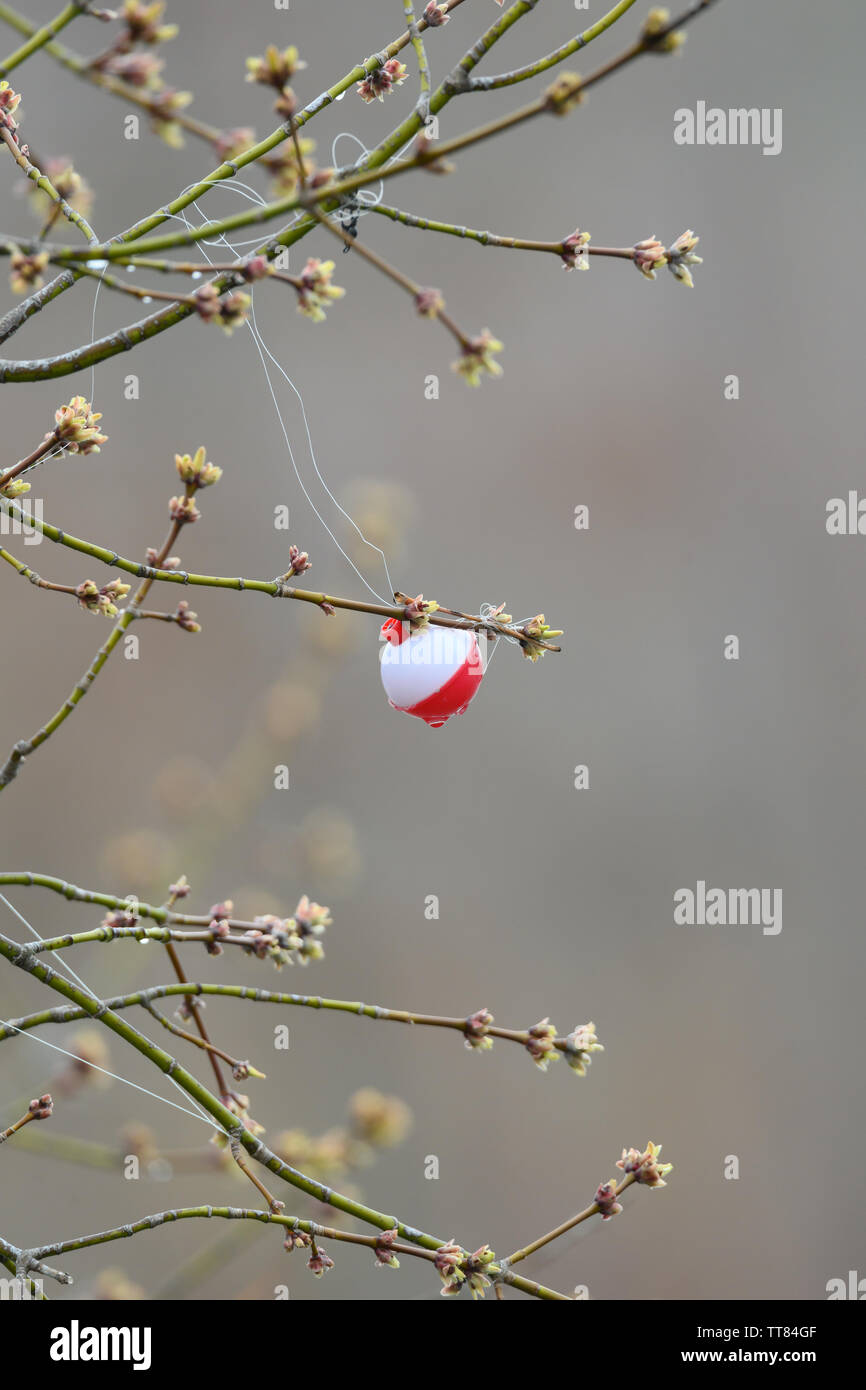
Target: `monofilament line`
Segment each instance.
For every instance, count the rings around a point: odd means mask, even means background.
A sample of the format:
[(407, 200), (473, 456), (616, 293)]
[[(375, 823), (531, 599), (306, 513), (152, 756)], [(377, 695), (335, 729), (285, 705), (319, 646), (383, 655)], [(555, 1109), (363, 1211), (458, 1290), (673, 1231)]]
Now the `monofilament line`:
[[(25, 1035), (47, 1047), (72, 1059), (80, 1065), (84, 1064), (92, 1069), (133, 1088), (153, 1098), (194, 1118), (201, 1119), (212, 1129), (219, 1129), (218, 1123), (203, 1112), (194, 1111), (169, 1100), (165, 1097), (118, 1074), (85, 1059), (79, 1055), (50, 1042), (33, 1031), (28, 1030)], [(1, 1023), (13, 1033), (22, 1034), (22, 1031), (6, 1020), (0, 1019)]]
[[(255, 318), (255, 306), (253, 301), (250, 319), (247, 324), (257, 348), (262, 367), (295, 477), (312, 511), (335, 546), (368, 591), (381, 603), (393, 603), (394, 588), (384, 550), (370, 541), (352, 516), (340, 503), (329, 486), (318, 464), (310, 426), (302, 395), (292, 379), (265, 342)], [(380, 594), (369, 582), (342, 546), (315, 504), (305, 484), (297, 463), (291, 441), (265, 357), (269, 360), (279, 372), (297, 399), (300, 408), (313, 469), (319, 483), (328, 498), (366, 546), (375, 552), (381, 559), (388, 588), (387, 598)], [(258, 192), (248, 185), (234, 181), (229, 185), (220, 181), (213, 184), (214, 188), (235, 190), (250, 201), (263, 205), (265, 201)], [(232, 251), (239, 250), (223, 234), (218, 239), (205, 243), (211, 246), (223, 246)], [(173, 216), (188, 230), (192, 227), (185, 210)], [(193, 203), (191, 207), (206, 221), (197, 204)], [(199, 242), (206, 260), (212, 260)]]
[[(91, 1067), (152, 1096), (170, 1106), (208, 1123), (211, 1128), (218, 1128), (215, 1122), (194, 1098), (188, 1097), (186, 1092), (174, 1078), (169, 1078), (175, 1088), (197, 1108), (193, 1110), (185, 1106), (180, 1106), (157, 1093), (102, 1068), (93, 1063), (46, 1040), (34, 1032), (28, 1030), (26, 1035), (47, 1046)], [(96, 1002), (101, 1002), (98, 997), (81, 977), (57, 951), (49, 952), (74, 981)], [(0, 900), (30, 932), (39, 943), (45, 941), (36, 929), (4, 895), (0, 893)], [(22, 1031), (7, 1023), (11, 1030), (17, 1033)]]

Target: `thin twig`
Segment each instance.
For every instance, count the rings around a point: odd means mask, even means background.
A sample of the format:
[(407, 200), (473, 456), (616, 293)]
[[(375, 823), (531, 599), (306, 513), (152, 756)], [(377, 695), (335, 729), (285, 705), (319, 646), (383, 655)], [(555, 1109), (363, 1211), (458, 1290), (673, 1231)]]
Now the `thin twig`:
[[(109, 894), (83, 889), (56, 877), (24, 871), (20, 872), (0, 872), (0, 886), (12, 886), (43, 887), (71, 901), (102, 906), (112, 911), (131, 912), (133, 900)], [(197, 915), (182, 914), (166, 906), (156, 906), (134, 899), (134, 915), (139, 918), (146, 918), (161, 924), (173, 924), (191, 927), (210, 928), (213, 919), (211, 914)], [(229, 917), (225, 920), (230, 929), (239, 931), (254, 928), (257, 923)], [(110, 940), (113, 928), (108, 925), (95, 929), (92, 940)], [(36, 942), (33, 949), (38, 950), (41, 944)]]
[[(181, 570), (163, 570), (126, 559), (107, 549), (67, 534), (36, 515), (28, 513), (12, 500), (0, 497), (0, 508), (27, 528), (35, 528), (50, 539), (120, 570), (151, 581), (262, 593), (274, 597), (291, 599), (312, 604), (320, 608), (327, 605), (341, 610), (367, 613), (384, 618), (405, 619), (405, 606), (378, 604), (290, 586), (281, 578), (268, 581), (238, 577), (201, 575)], [(429, 614), (427, 621), (432, 625), (487, 633), (512, 639), (520, 643), (526, 642), (526, 635), (521, 628), (479, 616), (452, 617), (446, 610)], [(562, 648), (555, 643), (540, 639), (532, 639), (547, 651), (559, 652)]]
[[(420, 1247), (435, 1251), (446, 1242), (336, 1191), (304, 1174), (285, 1162), (239, 1122), (234, 1114), (171, 1056), (131, 1025), (107, 1005), (39, 961), (28, 947), (19, 945), (0, 934), (0, 956), (85, 1010), (87, 1014), (131, 1046), (165, 1074), (169, 1076), (217, 1122), (217, 1127), (240, 1144), (251, 1157), (292, 1186), (382, 1231), (395, 1230), (402, 1239)], [(565, 1297), (492, 1264), (487, 1271), (491, 1278), (501, 1273), (509, 1284), (538, 1298), (560, 1300)]]
[(34, 1121), (49, 1118), (52, 1112), (52, 1101), (50, 1095), (45, 1095), (31, 1101), (21, 1117), (0, 1133), (0, 1144), (8, 1140), (28, 1124)]
[[(163, 207), (124, 231), (116, 240), (130, 242), (141, 238), (204, 196), (215, 184), (236, 176), (241, 169), (259, 160), (288, 138), (291, 129), (285, 123), (246, 150), (223, 162), (208, 176), (176, 197), (167, 207)], [(323, 92), (294, 116), (293, 123), (297, 130), (341, 96), (353, 85), (368, 76), (409, 42), (408, 33), (352, 69), (330, 88)], [(72, 286), (79, 278), (78, 271), (66, 271), (13, 309), (0, 322), (0, 342), (6, 341), (33, 315)], [(0, 3), (0, 17), (27, 34), (33, 33), (32, 27), (5, 4)], [(79, 75), (107, 86), (102, 74), (92, 74), (83, 58), (64, 63)], [(118, 93), (126, 100), (141, 100), (141, 95), (133, 89), (126, 90), (126, 84), (117, 84), (124, 89)], [(298, 230), (298, 236), (304, 236), (316, 223), (311, 219)], [(455, 9), (464, 0), (445, 0), (448, 11)], [(206, 136), (212, 144), (219, 138), (220, 132), (213, 131)], [(14, 364), (0, 362), (0, 382), (4, 381), (4, 368)], [(44, 50), (55, 55), (59, 45), (47, 44)], [(179, 112), (177, 118), (188, 129), (189, 120)], [(282, 245), (292, 245), (287, 239)]]
[[(562, 257), (566, 249), (564, 240), (555, 241), (537, 240), (499, 235), (486, 230), (479, 230), (456, 224), (418, 216), (397, 208), (378, 203), (368, 205), (369, 211), (386, 217), (393, 222), (412, 228), (444, 234), (460, 239), (472, 241), (483, 246), (551, 254)], [(613, 257), (632, 260), (634, 256), (634, 247), (608, 247), (587, 245), (581, 247), (581, 255)]]
[[(124, 634), (137, 615), (137, 610), (151, 588), (153, 580), (145, 577), (141, 582), (132, 599), (118, 616), (110, 634), (100, 648), (84, 675), (75, 685), (67, 698), (56, 713), (31, 738), (17, 741), (0, 770), (0, 792), (17, 776), (23, 762), (55, 733), (86, 695)], [(169, 555), (181, 526), (176, 520), (171, 526), (165, 541), (157, 557), (157, 570)]]
[(61, 213), (67, 220), (78, 228), (91, 245), (98, 245), (98, 238), (86, 219), (71, 206), (58, 192), (49, 178), (36, 167), (16, 141), (12, 131), (3, 123), (0, 127), (0, 138), (9, 150), (17, 164), (31, 181), (49, 197), (54, 204), (57, 214)]
[(416, 54), (419, 76), (420, 92), (416, 108), (423, 124), (426, 125), (429, 118), (431, 83), (429, 65), (420, 27), (415, 17), (413, 0), (403, 0), (404, 13), (407, 21), (407, 29)]
[(56, 429), (47, 434), (41, 444), (37, 446), (32, 452), (9, 469), (0, 474), (0, 493), (10, 482), (33, 466), (50, 452), (60, 442)]
[[(150, 95), (109, 73), (105, 73), (91, 66), (92, 61), (77, 54), (48, 35), (37, 45), (75, 76), (143, 110), (156, 119), (165, 118), (159, 107), (158, 96)], [(171, 113), (171, 120), (190, 134), (213, 146), (217, 145), (225, 138), (222, 130), (192, 117), (183, 110)], [(40, 32), (34, 24), (5, 3), (0, 3), (0, 19), (18, 32), (32, 39)], [(346, 83), (347, 87), (381, 65), (382, 55), (378, 53), (353, 70)], [(396, 56), (411, 40), (408, 32), (385, 46), (386, 57)], [(446, 8), (449, 12), (462, 4), (465, 0), (447, 0)], [(24, 46), (13, 55), (21, 63)], [(5, 71), (11, 71), (10, 60), (6, 59)], [(57, 20), (49, 27), (58, 32)], [(426, 22), (421, 20), (418, 28), (427, 28)], [(4, 65), (0, 65), (0, 77), (4, 76)], [(33, 47), (25, 56), (37, 49)]]
[(73, 596), (76, 596), (76, 587), (63, 585), (46, 580), (2, 547), (0, 547), (0, 558), (12, 566), (20, 576), (26, 578), (36, 587)]
[(4, 78), (24, 61), (43, 47), (51, 43), (62, 30), (77, 17), (88, 10), (87, 0), (72, 0), (51, 22), (39, 29), (34, 29), (27, 41), (0, 63), (0, 79)]
[(636, 0), (622, 0), (593, 26), (548, 54), (524, 66), (508, 72), (492, 76), (474, 76), (467, 85), (468, 92), (481, 92), (507, 87), (539, 75), (553, 67), (584, 47), (620, 19), (634, 4)]
[[(509, 1255), (504, 1263), (509, 1268), (531, 1255), (544, 1246), (552, 1242), (600, 1212), (599, 1204), (595, 1202), (550, 1232)], [(636, 1181), (636, 1174), (628, 1173), (615, 1188), (613, 1196), (618, 1197)]]
[[(150, 1009), (154, 1016), (165, 1026), (194, 1042), (200, 1042), (207, 1052), (217, 1085), (217, 1092), (224, 1101), (228, 1098), (229, 1092), (217, 1056), (217, 1051), (211, 1042), (199, 1007), (194, 999), (190, 999), (190, 1007), (199, 1035), (199, 1039), (192, 1038), (167, 1021), (156, 1010)], [(180, 983), (188, 983), (187, 978), (173, 942), (169, 939), (166, 943), (166, 951)]]
[[(325, 1240), (357, 1245), (376, 1250), (381, 1237), (327, 1227), (310, 1220), (283, 1213), (273, 1213), (256, 1209), (204, 1205), (200, 1206), (167, 1210), (147, 1216), (136, 1222), (37, 1248), (31, 1252), (38, 1259), (47, 1254), (64, 1255), (107, 1243), (178, 1221), (192, 1219), (215, 1219), (253, 1221), (278, 1226)], [(400, 1242), (389, 1243), (388, 1248), (398, 1254), (415, 1257), (432, 1262), (436, 1259), (436, 1251)]]
[[(168, 329), (193, 312), (190, 305), (177, 305), (85, 346), (43, 360), (18, 362), (0, 360), (0, 382), (53, 379), (101, 362)], [(421, 167), (435, 157), (426, 152), (382, 166), (419, 127), (418, 117), (410, 117), (366, 159), (362, 169), (316, 191), (316, 201), (328, 212), (343, 198), (367, 184)], [(303, 193), (192, 229), (146, 238), (143, 223), (137, 237), (125, 232), (120, 241), (139, 240), (139, 251), (148, 252), (187, 244), (307, 206), (310, 196)], [(435, 147), (437, 159), (481, 142), (553, 109), (550, 98), (545, 95), (527, 106)], [(435, 112), (466, 85), (467, 76), (483, 52), (515, 22), (534, 7), (526, 0), (519, 0), (458, 65), (463, 85), (449, 78), (431, 97), (431, 112)], [(699, 0), (651, 40), (643, 39), (578, 83), (570, 96), (574, 99), (639, 56), (656, 48), (665, 36), (708, 8), (715, 0)], [(274, 256), (306, 235), (317, 220), (313, 216), (293, 224), (257, 250), (257, 254)], [(264, 154), (290, 132), (281, 127), (281, 134), (260, 143), (214, 175), (215, 180), (228, 177), (245, 163)], [(148, 220), (152, 227), (202, 194), (211, 183), (206, 181)], [(102, 245), (92, 253), (106, 259), (123, 259), (125, 246)], [(64, 247), (56, 255), (74, 263), (83, 253)], [(229, 285), (217, 278), (216, 286), (220, 293)], [(301, 113), (293, 119), (300, 125)]]
[[(316, 207), (311, 205), (309, 209), (319, 222), (340, 239), (350, 249), (366, 260), (410, 295), (416, 304), (423, 292), (423, 288), (402, 272), (398, 270), (377, 253), (371, 250), (358, 240), (354, 239), (341, 226), (330, 219)], [(446, 312), (443, 306), (435, 308), (431, 316), (443, 323), (463, 351), (469, 349), (470, 339)]]
[[(251, 987), (197, 982), (177, 983), (153, 986), (105, 1000), (109, 1007), (118, 1011), (138, 1006), (149, 1009), (154, 999), (183, 996), (192, 1002), (200, 995), (242, 999), (253, 1002), (334, 1012), (381, 1021), (390, 1021), (413, 1027), (429, 1027), (458, 1032), (466, 1039), (472, 1031), (472, 1019), (425, 1014), (407, 1010), (391, 1009), (358, 1001), (334, 999), (312, 995), (280, 993)], [(6, 1021), (0, 1028), (0, 1042), (36, 1027), (52, 1023), (63, 1024), (86, 1017), (85, 1011), (69, 1006), (61, 1006)], [(484, 1035), (526, 1047), (532, 1041), (529, 1030), (508, 1029), (491, 1023), (482, 1027)], [(568, 1036), (557, 1036), (550, 1039), (551, 1047), (567, 1056), (574, 1049)], [(167, 930), (158, 928), (145, 930), (136, 939), (165, 941)], [(71, 943), (63, 937), (44, 943), (49, 950), (58, 950)], [(173, 1032), (179, 1031), (159, 1014), (159, 1021)], [(175, 932), (173, 940), (200, 940), (198, 936), (183, 938)], [(197, 1041), (180, 1030), (180, 1035), (188, 1041)], [(33, 955), (43, 953), (34, 944)], [(86, 936), (75, 940), (99, 939)]]
[[(236, 1059), (203, 1036), (197, 1037), (170, 1020), (156, 1010), (150, 1002), (142, 1000), (142, 1004), (153, 1017), (167, 1030), (191, 1044), (226, 1062), (232, 1068), (245, 1069), (246, 1074), (264, 1079), (265, 1074), (250, 1066), (247, 1062)], [(196, 999), (191, 994), (187, 996), (191, 1008), (196, 1009)], [(189, 983), (184, 976), (183, 983)]]

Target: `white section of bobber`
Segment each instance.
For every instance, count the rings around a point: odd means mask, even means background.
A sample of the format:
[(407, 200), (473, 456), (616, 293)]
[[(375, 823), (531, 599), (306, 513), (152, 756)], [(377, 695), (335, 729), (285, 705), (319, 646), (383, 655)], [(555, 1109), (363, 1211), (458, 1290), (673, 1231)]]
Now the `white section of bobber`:
[(474, 631), (429, 626), (398, 645), (384, 642), (380, 658), (380, 667), (383, 686), (390, 701), (399, 709), (409, 710), (436, 693), (465, 665), (481, 671), (481, 655)]

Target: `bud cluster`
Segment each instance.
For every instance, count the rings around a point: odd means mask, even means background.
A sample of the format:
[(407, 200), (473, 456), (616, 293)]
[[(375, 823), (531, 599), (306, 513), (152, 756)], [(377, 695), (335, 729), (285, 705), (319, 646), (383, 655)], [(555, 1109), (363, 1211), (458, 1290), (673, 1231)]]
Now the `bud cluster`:
[(494, 1040), (488, 1033), (489, 1026), (494, 1022), (494, 1017), (487, 1008), (482, 1008), (466, 1019), (464, 1034), (465, 1046), (470, 1049), (482, 1051), (492, 1049)]
[(489, 329), (485, 329), (477, 337), (465, 340), (461, 357), (452, 364), (452, 369), (462, 376), (468, 385), (475, 387), (479, 385), (485, 374), (495, 377), (501, 376), (503, 371), (501, 364), (496, 360), (494, 355), (502, 350), (504, 344), (493, 337)]
[(131, 586), (115, 578), (100, 588), (90, 579), (78, 585), (75, 591), (75, 595), (81, 607), (92, 613), (114, 618), (118, 615), (117, 600), (123, 598), (129, 593)]
[(410, 624), (413, 630), (419, 631), (429, 626), (429, 617), (439, 610), (440, 605), (434, 600), (424, 600), (423, 595), (419, 594), (414, 599), (410, 599), (406, 602), (404, 610), (404, 617)]
[(563, 116), (567, 114), (583, 102), (584, 98), (582, 90), (583, 80), (579, 73), (562, 72), (547, 90), (545, 94), (547, 110), (558, 116)]
[(544, 614), (539, 614), (531, 619), (520, 629), (526, 639), (520, 642), (525, 657), (534, 662), (545, 655), (547, 648), (540, 644), (562, 635), (562, 630), (553, 629), (547, 624)]
[(8, 81), (0, 81), (0, 125), (13, 132), (17, 129), (17, 123), (14, 118), (14, 114), (20, 104), (21, 96), (11, 88)]
[(331, 281), (336, 264), (331, 260), (324, 261), (310, 257), (307, 262), (296, 285), (298, 292), (298, 310), (314, 322), (324, 321), (326, 316), (325, 310), (330, 302), (342, 298), (345, 293), (344, 288), (334, 285)]
[(586, 1075), (587, 1067), (591, 1064), (592, 1054), (605, 1050), (596, 1037), (595, 1024), (591, 1022), (585, 1025), (576, 1026), (572, 1033), (567, 1036), (565, 1040), (566, 1046), (564, 1054), (570, 1068), (581, 1076)]
[(240, 325), (247, 321), (252, 301), (250, 296), (243, 291), (237, 290), (222, 297), (216, 285), (209, 283), (195, 291), (192, 301), (197, 314), (206, 322), (215, 322), (229, 335)]
[(557, 1036), (556, 1027), (545, 1018), (528, 1030), (528, 1039), (524, 1046), (540, 1070), (546, 1071), (550, 1063), (558, 1058), (558, 1053), (555, 1047), (555, 1040)]
[(357, 84), (356, 91), (365, 103), (370, 103), (375, 100), (383, 101), (385, 95), (404, 82), (408, 75), (407, 67), (396, 58), (391, 58), (381, 66), (375, 69), (363, 80)]
[(668, 249), (653, 236), (638, 243), (633, 247), (633, 261), (645, 278), (652, 280), (656, 279), (656, 269), (666, 265), (677, 280), (691, 288), (694, 283), (688, 266), (702, 263), (702, 258), (694, 254), (694, 249), (700, 239), (689, 229), (677, 238)]
[(206, 460), (206, 450), (204, 446), (199, 446), (194, 456), (175, 454), (175, 464), (178, 475), (184, 484), (194, 489), (203, 488), (215, 484), (222, 477), (222, 469), (214, 465)]
[(94, 413), (89, 402), (83, 396), (74, 396), (68, 404), (60, 407), (55, 413), (55, 426), (52, 437), (63, 446), (65, 452), (73, 454), (88, 454), (100, 452), (100, 445), (107, 441), (107, 436), (100, 433), (96, 423), (102, 418), (101, 413)]
[(433, 1263), (443, 1282), (443, 1287), (440, 1291), (443, 1296), (451, 1296), (460, 1294), (464, 1284), (470, 1289), (473, 1299), (483, 1298), (485, 1290), (492, 1283), (485, 1271), (496, 1259), (495, 1253), (485, 1244), (470, 1255), (452, 1240), (438, 1247)]
[(585, 249), (591, 238), (591, 234), (578, 228), (562, 242), (562, 257), (563, 265), (566, 270), (587, 270), (589, 266), (588, 256)]
[(662, 1146), (653, 1144), (650, 1140), (645, 1151), (641, 1152), (633, 1148), (623, 1151), (621, 1159), (615, 1165), (627, 1174), (633, 1174), (636, 1182), (651, 1187), (661, 1187), (666, 1186), (664, 1179), (673, 1169), (673, 1164), (657, 1163)]
[(284, 965), (305, 964), (325, 957), (321, 939), (332, 920), (329, 909), (309, 900), (305, 894), (299, 902), (294, 916), (284, 920), (272, 915), (265, 915), (254, 918), (255, 925), (245, 933), (242, 950), (260, 959), (270, 959), (276, 969), (281, 970)]
[(50, 259), (47, 252), (27, 254), (15, 250), (10, 258), (10, 287), (13, 293), (24, 294), (41, 287), (44, 282), (43, 276)]
[(683, 30), (671, 30), (671, 15), (669, 9), (662, 7), (653, 7), (647, 16), (641, 32), (641, 39), (646, 50), (662, 54), (673, 53), (682, 48), (686, 41), (686, 35)]
[(450, 15), (442, 4), (436, 3), (436, 0), (430, 0), (423, 12), (423, 18), (429, 27), (439, 27), (448, 23), (450, 19)]

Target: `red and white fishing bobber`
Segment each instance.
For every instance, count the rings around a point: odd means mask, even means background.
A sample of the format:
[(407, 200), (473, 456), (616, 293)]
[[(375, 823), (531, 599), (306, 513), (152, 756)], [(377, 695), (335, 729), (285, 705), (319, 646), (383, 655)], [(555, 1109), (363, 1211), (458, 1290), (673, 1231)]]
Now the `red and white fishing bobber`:
[(381, 677), (386, 694), (392, 707), (421, 719), (433, 728), (442, 727), (453, 715), (463, 713), (477, 692), (484, 674), (482, 654), (474, 631), (430, 625), (413, 631), (409, 622), (389, 618), (382, 626), (380, 636), (384, 643), (380, 659)]

